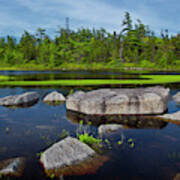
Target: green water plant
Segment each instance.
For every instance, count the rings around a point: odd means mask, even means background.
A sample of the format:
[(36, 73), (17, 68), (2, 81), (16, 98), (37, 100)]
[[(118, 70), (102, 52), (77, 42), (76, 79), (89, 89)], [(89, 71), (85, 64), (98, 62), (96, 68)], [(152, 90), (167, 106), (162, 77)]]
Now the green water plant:
[(135, 143), (131, 137), (130, 139), (129, 137), (128, 142), (130, 148), (134, 148), (135, 147)]
[(120, 139), (117, 143), (118, 145), (122, 145), (123, 143), (122, 139), (121, 141)]
[(65, 129), (63, 129), (61, 133), (61, 137), (60, 135), (61, 139), (67, 138), (65, 137), (69, 136), (69, 132)]
[(6, 127), (5, 132), (8, 133), (10, 132), (8, 131), (10, 131), (8, 127)]
[(51, 179), (54, 179), (55, 178), (55, 174), (52, 173), (50, 176)]
[(44, 152), (40, 152), (36, 154), (37, 157), (41, 157), (41, 156), (43, 153)]
[(104, 141), (107, 145), (108, 149), (112, 149), (110, 141), (106, 138)]
[(102, 139), (97, 138), (94, 136), (89, 134), (89, 130), (91, 127), (92, 122), (91, 124), (90, 120), (86, 126), (83, 126), (83, 121), (82, 119), (79, 123), (79, 127), (77, 132), (76, 134), (80, 141), (87, 144), (91, 146), (95, 144), (96, 144), (100, 145), (102, 141)]
[(102, 141), (103, 140), (98, 138), (91, 136), (93, 135), (89, 135), (88, 133), (82, 133), (84, 134), (79, 134), (78, 137), (80, 141), (87, 144), (91, 146), (91, 145), (96, 144), (100, 144)]
[(124, 144), (124, 142), (127, 146), (128, 144), (128, 147), (133, 148), (135, 147), (135, 141), (131, 138), (130, 138), (126, 140), (125, 136), (122, 134), (121, 136), (121, 140), (120, 140), (116, 143), (120, 146)]

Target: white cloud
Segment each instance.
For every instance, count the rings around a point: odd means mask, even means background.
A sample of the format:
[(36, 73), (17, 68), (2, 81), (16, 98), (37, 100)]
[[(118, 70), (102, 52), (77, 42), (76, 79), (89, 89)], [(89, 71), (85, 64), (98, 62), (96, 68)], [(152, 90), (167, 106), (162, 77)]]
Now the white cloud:
[[(123, 1), (127, 3), (122, 4), (117, 2), (117, 6), (108, 3), (102, 0), (101, 1), (95, 0), (15, 0), (17, 7), (23, 12), (19, 12), (18, 16), (10, 13), (12, 12), (2, 11), (2, 7), (0, 7), (0, 23), (1, 27), (7, 28), (11, 28), (15, 27), (16, 29), (21, 30), (27, 29), (33, 33), (37, 27), (42, 27), (48, 29), (56, 29), (58, 25), (64, 26), (65, 22), (65, 17), (69, 17), (71, 21), (70, 24), (72, 28), (84, 27), (88, 27), (92, 28), (94, 27), (98, 28), (103, 27), (110, 31), (116, 30), (120, 30), (125, 11), (130, 12), (134, 20), (141, 19), (143, 23), (150, 25), (151, 28), (156, 31), (170, 27), (173, 31), (178, 28), (178, 24), (172, 21), (167, 20), (162, 18), (156, 10), (155, 8), (148, 6), (147, 0), (140, 1), (136, 3), (132, 1), (130, 5), (127, 1)], [(158, 2), (163, 0), (153, 0)], [(5, 16), (5, 20), (1, 18)]]

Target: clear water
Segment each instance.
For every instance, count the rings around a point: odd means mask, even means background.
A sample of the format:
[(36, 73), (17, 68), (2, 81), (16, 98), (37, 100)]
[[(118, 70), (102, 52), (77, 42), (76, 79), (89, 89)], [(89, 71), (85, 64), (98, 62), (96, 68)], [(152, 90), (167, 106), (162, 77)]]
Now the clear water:
[[(166, 123), (162, 126), (158, 127), (156, 126), (148, 128), (144, 127), (137, 128), (137, 127), (126, 128), (122, 131), (108, 136), (112, 148), (108, 150), (106, 155), (110, 158), (100, 167), (95, 174), (91, 174), (83, 176), (72, 176), (64, 177), (64, 179), (75, 179), (80, 180), (97, 179), (120, 180), (118, 179), (129, 180), (170, 180), (174, 178), (177, 173), (180, 173), (180, 126), (170, 123)], [(60, 140), (63, 129), (68, 130), (73, 137), (78, 127), (78, 120), (77, 122), (67, 116), (66, 112), (66, 108), (64, 104), (59, 106), (50, 106), (42, 102), (42, 99), (45, 95), (53, 90), (57, 90), (67, 95), (71, 89), (69, 88), (25, 88), (17, 87), (15, 88), (0, 88), (0, 98), (9, 95), (18, 94), (29, 91), (37, 91), (42, 96), (38, 103), (31, 107), (13, 109), (4, 107), (0, 107), (0, 160), (16, 157), (26, 157), (27, 160), (25, 169), (22, 177), (18, 179), (27, 180), (44, 180), (48, 179), (39, 163), (38, 153), (43, 151), (56, 141)], [(169, 113), (175, 112), (180, 110), (180, 107), (171, 99), (169, 102), (168, 109)], [(123, 144), (119, 146), (117, 143), (121, 138), (123, 132), (125, 139)], [(180, 90), (174, 86), (171, 90), (171, 96)], [(132, 138), (135, 145), (133, 148), (129, 145), (128, 140)], [(96, 125), (94, 125), (94, 130), (96, 130)], [(10, 179), (16, 179), (11, 177)]]
[(17, 80), (38, 80), (36, 81), (43, 80), (48, 80), (65, 79), (106, 79), (139, 79), (139, 75), (135, 74), (130, 74), (118, 72), (113, 72), (95, 71), (0, 71), (0, 74), (3, 75), (15, 76)]

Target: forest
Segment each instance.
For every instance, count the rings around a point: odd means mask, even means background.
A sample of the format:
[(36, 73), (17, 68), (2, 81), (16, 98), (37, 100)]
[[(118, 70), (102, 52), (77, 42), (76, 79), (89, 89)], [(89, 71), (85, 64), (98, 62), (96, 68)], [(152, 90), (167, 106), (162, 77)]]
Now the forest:
[(120, 24), (120, 28), (119, 32), (108, 33), (104, 28), (98, 29), (81, 28), (77, 30), (73, 30), (64, 28), (59, 28), (57, 31), (57, 35), (53, 38), (46, 34), (46, 29), (38, 28), (36, 33), (32, 34), (25, 30), (18, 42), (15, 37), (9, 36), (0, 38), (0, 69), (6, 68), (23, 69), (72, 69), (111, 69), (136, 68), (149, 69), (156, 70), (154, 69), (176, 70), (180, 69), (180, 32), (176, 35), (170, 35), (168, 30), (162, 30), (159, 36), (156, 35), (154, 31), (150, 30), (149, 26), (145, 25), (139, 20), (133, 22), (130, 14), (126, 12), (123, 20)]

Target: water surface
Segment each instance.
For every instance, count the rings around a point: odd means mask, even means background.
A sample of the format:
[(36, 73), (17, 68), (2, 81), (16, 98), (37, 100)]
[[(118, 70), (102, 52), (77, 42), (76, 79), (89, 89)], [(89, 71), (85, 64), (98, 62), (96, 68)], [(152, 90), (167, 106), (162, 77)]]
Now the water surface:
[[(164, 123), (160, 126), (151, 124), (151, 126), (130, 126), (119, 132), (108, 136), (112, 148), (105, 152), (109, 159), (96, 173), (83, 176), (74, 176), (64, 177), (64, 179), (87, 179), (106, 179), (141, 180), (171, 180), (178, 173), (180, 173), (180, 126), (170, 123)], [(48, 93), (54, 90), (61, 92), (66, 96), (71, 90), (71, 88), (25, 88), (17, 87), (15, 88), (0, 88), (0, 97), (18, 94), (29, 91), (37, 91), (41, 96), (41, 97), (38, 103), (31, 107), (25, 108), (12, 108), (0, 107), (0, 160), (22, 156), (27, 158), (26, 166), (22, 177), (17, 179), (28, 180), (36, 180), (34, 179), (44, 180), (48, 179), (39, 163), (38, 153), (43, 151), (55, 142), (61, 139), (61, 134), (64, 128), (69, 131), (70, 135), (74, 136), (78, 127), (78, 121), (75, 121), (76, 117), (69, 117), (67, 114), (65, 105), (63, 104), (59, 106), (50, 106), (42, 102), (43, 97)], [(168, 109), (169, 113), (175, 112), (180, 110), (180, 107), (171, 99), (168, 105)], [(122, 133), (125, 138), (124, 143), (120, 146), (116, 143), (122, 138)], [(175, 94), (179, 89), (174, 86), (171, 90), (171, 95)], [(128, 142), (129, 139), (133, 139), (134, 147), (132, 148)], [(97, 124), (94, 124), (92, 130), (97, 133)], [(91, 89), (90, 86), (83, 90)]]

